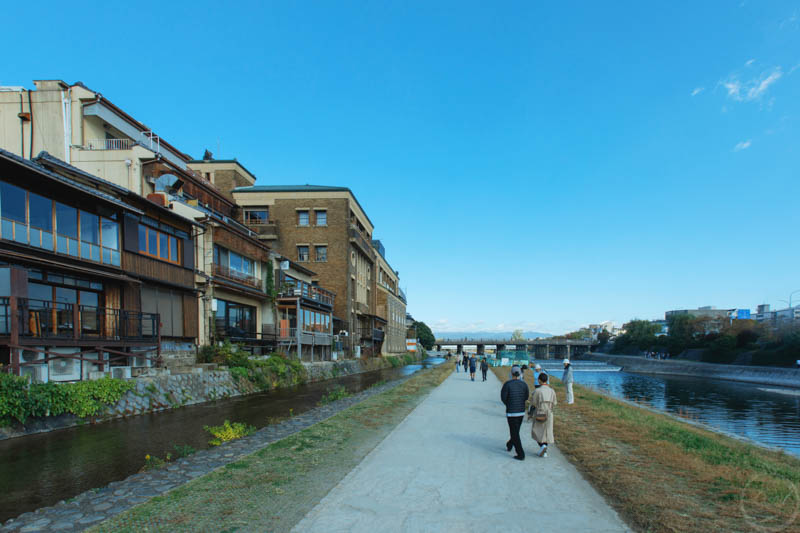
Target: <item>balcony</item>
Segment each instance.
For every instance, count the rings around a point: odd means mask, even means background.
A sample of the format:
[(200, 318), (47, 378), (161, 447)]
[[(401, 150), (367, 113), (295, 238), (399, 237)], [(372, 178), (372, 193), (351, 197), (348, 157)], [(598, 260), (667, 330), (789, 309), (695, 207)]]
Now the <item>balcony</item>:
[(18, 338), (28, 344), (47, 340), (98, 341), (112, 341), (150, 343), (158, 343), (159, 335), (160, 319), (158, 314), (64, 303), (24, 298), (0, 298), (0, 334)]
[(133, 139), (94, 139), (88, 141), (85, 148), (89, 150), (129, 150), (133, 148), (133, 146), (137, 144)]
[(223, 277), (255, 289), (260, 290), (262, 289), (261, 280), (251, 275), (230, 269), (230, 268), (220, 264), (214, 264), (213, 267), (214, 275)]
[(301, 297), (330, 307), (334, 305), (335, 294), (323, 288), (292, 278), (281, 271), (278, 276), (278, 284), (280, 288), (278, 292), (278, 298), (285, 299)]
[(278, 237), (278, 221), (260, 221), (258, 222), (249, 222), (245, 224), (250, 230), (258, 235), (258, 239), (263, 240), (276, 240)]
[(356, 226), (352, 225), (351, 226), (349, 231), (350, 241), (360, 247), (362, 251), (367, 257), (372, 258), (373, 256), (374, 250), (367, 238), (363, 236)]
[[(332, 341), (333, 336), (328, 333), (313, 331), (300, 331), (300, 343), (304, 345), (319, 345), (330, 346)], [(281, 344), (293, 344), (297, 342), (297, 328), (283, 328), (279, 330), (278, 339)]]

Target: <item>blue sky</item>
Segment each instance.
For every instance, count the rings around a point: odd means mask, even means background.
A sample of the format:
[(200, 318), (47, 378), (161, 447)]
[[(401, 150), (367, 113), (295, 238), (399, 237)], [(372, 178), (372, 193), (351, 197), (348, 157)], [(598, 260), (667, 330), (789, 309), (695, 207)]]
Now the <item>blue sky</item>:
[(32, 79), (83, 80), (185, 152), (199, 157), (207, 146), (220, 158), (236, 157), (265, 184), (312, 183), (350, 186), (367, 210), (409, 297), (409, 311), (438, 331), (531, 329), (555, 334), (597, 321), (663, 317), (663, 310), (707, 305), (754, 308), (759, 303), (778, 305), (800, 286), (798, 234), (800, 199), (800, 2), (539, 2), (236, 2), (104, 3), (74, 11), (50, 2), (4, 6), (5, 25), (0, 40), (5, 53), (0, 84), (32, 86)]

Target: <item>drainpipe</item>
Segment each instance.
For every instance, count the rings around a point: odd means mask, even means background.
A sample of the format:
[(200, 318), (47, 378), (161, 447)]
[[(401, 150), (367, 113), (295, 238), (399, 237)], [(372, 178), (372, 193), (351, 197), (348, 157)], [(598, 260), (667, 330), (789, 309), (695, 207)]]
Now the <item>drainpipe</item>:
[(61, 92), (62, 106), (62, 113), (64, 133), (64, 161), (71, 164), (71, 157), (70, 150), (72, 130), (71, 125), (71, 88), (67, 88), (66, 93), (63, 89)]
[(299, 296), (296, 300), (296, 314), (297, 318), (296, 321), (297, 326), (296, 331), (296, 336), (298, 357), (301, 362), (302, 360), (301, 332), (303, 316), (302, 316), (300, 308), (300, 300)]
[(24, 120), (23, 95), (21, 90), (19, 95), (20, 103), (19, 115), (20, 123), (20, 144), (21, 142), (20, 151), (20, 156), (24, 158)]
[(29, 155), (29, 159), (32, 159), (32, 155), (34, 138), (34, 117), (32, 107), (31, 91), (29, 88), (27, 91), (28, 95), (28, 99), (30, 122), (30, 138)]

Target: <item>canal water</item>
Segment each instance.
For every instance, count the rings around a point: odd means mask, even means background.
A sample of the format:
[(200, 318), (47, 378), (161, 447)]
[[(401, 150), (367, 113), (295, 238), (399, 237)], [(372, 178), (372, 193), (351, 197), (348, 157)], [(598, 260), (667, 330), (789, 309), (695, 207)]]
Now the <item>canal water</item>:
[(414, 373), (423, 368), (441, 363), (445, 359), (431, 358), (418, 364), (348, 376), (291, 388), (241, 397), (101, 423), (0, 441), (0, 522), (38, 508), (55, 504), (93, 488), (100, 488), (113, 481), (121, 480), (139, 471), (144, 466), (146, 454), (163, 457), (177, 445), (188, 445), (198, 450), (208, 448), (210, 436), (202, 427), (222, 424), (224, 420), (243, 422), (262, 428), (272, 419), (300, 413), (316, 407), (321, 398), (337, 386), (343, 386), (351, 393), (359, 392), (379, 382), (395, 380)]
[[(646, 403), (656, 408), (672, 413), (683, 415), (712, 427), (747, 438), (767, 446), (784, 449), (788, 453), (800, 456), (800, 390), (782, 387), (678, 376), (652, 375), (621, 372), (592, 371), (574, 371), (575, 382), (607, 393), (612, 396)], [(562, 369), (553, 369), (553, 374), (560, 378)]]

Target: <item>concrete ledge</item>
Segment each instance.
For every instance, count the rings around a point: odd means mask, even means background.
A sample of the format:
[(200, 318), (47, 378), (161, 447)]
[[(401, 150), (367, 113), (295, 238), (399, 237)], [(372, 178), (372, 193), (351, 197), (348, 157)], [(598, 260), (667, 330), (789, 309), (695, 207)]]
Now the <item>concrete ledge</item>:
[(622, 367), (623, 371), (629, 372), (700, 377), (796, 388), (800, 388), (800, 369), (773, 367), (734, 365), (729, 365), (697, 362), (681, 360), (655, 360), (642, 357), (592, 353), (581, 355), (580, 360), (587, 360), (600, 361)]

